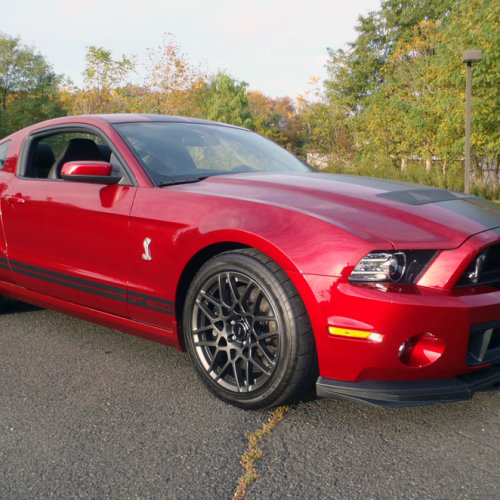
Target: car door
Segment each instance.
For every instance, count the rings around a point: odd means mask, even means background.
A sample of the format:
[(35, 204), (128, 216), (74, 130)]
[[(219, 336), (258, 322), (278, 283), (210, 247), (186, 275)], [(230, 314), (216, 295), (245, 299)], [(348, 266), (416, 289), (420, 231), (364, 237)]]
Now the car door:
[[(3, 225), (3, 215), (0, 204), (0, 281), (10, 282), (12, 280), (12, 276), (8, 262), (7, 247)], [(5, 174), (2, 170), (7, 157), (7, 155), (10, 145), (10, 140), (0, 144), (0, 193), (6, 188), (6, 181), (11, 178), (11, 174)]]
[[(112, 146), (101, 136), (92, 131), (83, 129), (78, 131), (39, 132), (35, 137), (30, 137), (22, 151), (17, 174), (9, 183), (2, 197), (1, 204), (10, 264), (17, 284), (45, 295), (122, 316), (127, 316), (127, 283), (129, 252), (129, 216), (136, 190), (129, 173), (124, 172), (123, 182), (116, 185), (107, 185), (88, 182), (78, 182), (63, 180), (54, 171), (54, 165), (59, 161), (65, 162), (64, 150), (69, 140), (81, 138), (92, 141), (103, 150), (113, 154), (116, 168), (123, 168), (117, 151), (112, 151)], [(46, 150), (45, 164), (37, 155), (39, 149)], [(40, 143), (48, 146), (41, 149)]]

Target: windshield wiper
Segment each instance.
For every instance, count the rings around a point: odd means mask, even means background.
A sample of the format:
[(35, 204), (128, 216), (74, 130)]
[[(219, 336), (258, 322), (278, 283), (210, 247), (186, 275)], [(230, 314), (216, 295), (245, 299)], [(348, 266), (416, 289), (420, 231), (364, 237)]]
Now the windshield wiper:
[(157, 185), (160, 187), (164, 186), (180, 184), (189, 183), (193, 183), (198, 182), (205, 179), (209, 177), (209, 175), (203, 175), (205, 176), (200, 176), (184, 177), (168, 179), (160, 182)]

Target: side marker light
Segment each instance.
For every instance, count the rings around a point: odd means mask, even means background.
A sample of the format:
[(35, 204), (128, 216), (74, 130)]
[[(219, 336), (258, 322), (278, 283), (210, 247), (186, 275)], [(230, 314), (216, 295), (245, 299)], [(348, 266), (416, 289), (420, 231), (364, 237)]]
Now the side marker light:
[(381, 342), (383, 338), (381, 334), (369, 331), (350, 329), (339, 327), (329, 326), (328, 329), (329, 334), (331, 335), (350, 338), (363, 339), (372, 341), (377, 342)]

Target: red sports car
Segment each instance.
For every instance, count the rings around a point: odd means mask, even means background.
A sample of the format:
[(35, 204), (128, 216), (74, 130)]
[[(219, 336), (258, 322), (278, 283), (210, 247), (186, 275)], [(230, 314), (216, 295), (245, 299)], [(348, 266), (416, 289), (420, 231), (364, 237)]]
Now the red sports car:
[(204, 384), (219, 398), (245, 408), (268, 407), (295, 398), (315, 382), (318, 395), (388, 406), (421, 404), (468, 399), (474, 392), (500, 383), (500, 206), (462, 193), (378, 179), (318, 173), (287, 152), (252, 131), (212, 122), (176, 117), (125, 114), (60, 118), (28, 127), (0, 141), (0, 294), (67, 313), (187, 350)]

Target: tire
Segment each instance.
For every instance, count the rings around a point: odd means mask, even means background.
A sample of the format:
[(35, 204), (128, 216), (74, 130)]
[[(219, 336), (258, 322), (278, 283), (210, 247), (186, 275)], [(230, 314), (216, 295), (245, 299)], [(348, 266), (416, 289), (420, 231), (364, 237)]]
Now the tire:
[(200, 377), (215, 396), (236, 406), (251, 409), (275, 406), (296, 398), (307, 389), (313, 378), (316, 367), (316, 354), (311, 325), (301, 298), (290, 280), (281, 268), (264, 254), (252, 249), (246, 249), (219, 254), (208, 261), (202, 266), (193, 279), (186, 297), (183, 319), (186, 347)]

